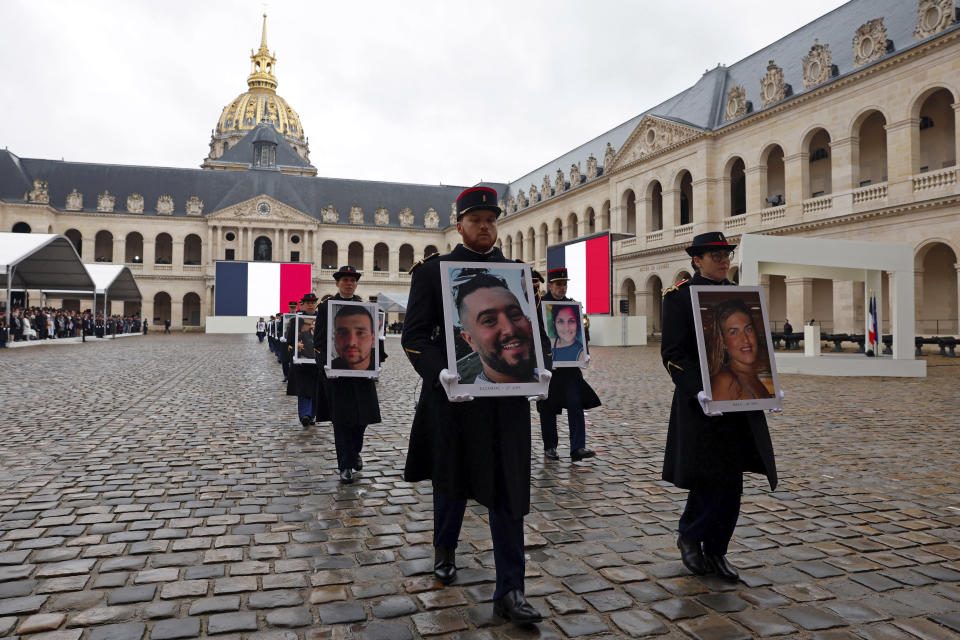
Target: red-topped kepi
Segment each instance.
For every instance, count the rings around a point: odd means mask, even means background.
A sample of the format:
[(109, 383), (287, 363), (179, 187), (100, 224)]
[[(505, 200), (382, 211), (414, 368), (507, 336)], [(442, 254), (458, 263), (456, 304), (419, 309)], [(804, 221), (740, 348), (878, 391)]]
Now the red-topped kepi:
[(691, 245), (686, 248), (686, 252), (692, 257), (700, 256), (709, 251), (726, 249), (731, 251), (735, 249), (737, 245), (729, 243), (722, 232), (707, 232), (695, 236)]
[(473, 187), (465, 190), (458, 196), (456, 203), (457, 217), (457, 221), (460, 221), (463, 216), (472, 211), (477, 210), (489, 210), (494, 212), (498, 216), (503, 212), (498, 205), (498, 194), (494, 189), (487, 187)]
[(344, 276), (351, 276), (359, 280), (362, 274), (357, 270), (357, 268), (351, 265), (346, 265), (340, 267), (333, 275), (335, 281), (339, 279)]
[(547, 282), (550, 283), (560, 282), (564, 282), (569, 280), (568, 274), (568, 270), (565, 268), (557, 268), (548, 270), (547, 275)]

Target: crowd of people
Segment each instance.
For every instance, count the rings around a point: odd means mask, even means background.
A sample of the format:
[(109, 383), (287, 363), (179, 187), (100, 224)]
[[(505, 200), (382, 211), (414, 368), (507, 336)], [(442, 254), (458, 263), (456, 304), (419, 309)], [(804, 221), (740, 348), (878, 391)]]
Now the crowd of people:
[[(518, 311), (521, 306), (502, 279), (476, 274), (455, 286), (459, 326), (445, 324), (442, 264), (476, 263), (472, 271), (485, 273), (509, 261), (496, 246), (499, 197), (493, 189), (474, 186), (456, 199), (457, 229), (462, 241), (449, 254), (429, 256), (414, 265), (400, 345), (422, 381), (410, 434), (403, 480), (432, 482), (434, 577), (445, 586), (457, 578), (456, 552), (468, 498), (487, 508), (496, 574), (494, 613), (519, 625), (540, 621), (542, 614), (525, 598), (523, 520), (530, 510), (531, 458), (531, 400), (537, 401), (545, 459), (559, 463), (557, 415), (568, 412), (570, 462), (578, 463), (597, 454), (588, 447), (584, 411), (601, 404), (578, 366), (554, 366), (563, 360), (589, 363), (587, 328), (567, 295), (568, 270), (551, 268), (546, 279), (532, 271), (537, 309), (552, 307), (549, 331), (539, 326), (545, 369), (535, 369), (522, 353), (537, 325)], [(763, 410), (718, 412), (711, 402), (728, 398), (758, 397), (767, 393), (756, 383), (758, 347), (751, 314), (741, 306), (716, 311), (714, 341), (723, 348), (710, 365), (718, 381), (715, 399), (704, 392), (689, 286), (730, 285), (726, 277), (735, 247), (717, 232), (697, 235), (687, 250), (695, 276), (664, 291), (662, 360), (675, 385), (661, 478), (689, 492), (684, 512), (679, 516), (677, 545), (683, 565), (692, 573), (736, 582), (740, 576), (725, 556), (738, 519), (745, 471), (764, 474), (773, 490), (778, 482), (773, 450)], [(288, 395), (297, 396), (297, 415), (305, 428), (326, 420), (332, 421), (340, 481), (348, 485), (363, 468), (361, 453), (365, 428), (381, 421), (376, 385), (372, 377), (339, 377), (336, 362), (360, 371), (378, 368), (370, 358), (386, 358), (382, 345), (375, 351), (375, 317), (356, 308), (362, 304), (355, 292), (361, 273), (347, 265), (333, 274), (337, 291), (320, 302), (312, 292), (290, 305), (289, 313), (301, 312), (284, 324), (284, 311), (255, 325), (261, 343), (265, 336), (283, 369)], [(454, 394), (454, 385), (467, 385), (456, 368), (449, 369), (446, 333), (458, 331), (480, 362), (484, 383), (537, 381), (540, 396)], [(339, 355), (328, 363), (327, 349)], [(350, 313), (337, 310), (355, 304)], [(303, 361), (311, 350), (315, 360)]]
[(90, 310), (80, 311), (49, 307), (15, 307), (11, 310), (10, 325), (7, 326), (5, 309), (0, 312), (0, 348), (6, 347), (11, 342), (16, 342), (55, 339), (97, 337), (135, 333), (147, 333), (147, 322), (141, 320), (138, 315), (111, 315), (95, 314)]

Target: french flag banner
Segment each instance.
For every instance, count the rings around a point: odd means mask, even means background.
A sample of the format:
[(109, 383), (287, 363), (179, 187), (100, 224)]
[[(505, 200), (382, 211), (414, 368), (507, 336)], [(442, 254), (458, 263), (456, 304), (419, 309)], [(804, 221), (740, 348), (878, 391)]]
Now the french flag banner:
[(312, 283), (312, 265), (307, 263), (240, 262), (229, 261), (217, 261), (216, 266), (215, 297), (215, 316), (265, 316), (274, 315), (281, 311), (288, 312), (288, 301), (299, 302), (303, 295), (311, 291)]
[(566, 267), (569, 278), (567, 296), (583, 304), (585, 313), (590, 314), (611, 314), (611, 282), (610, 239), (607, 232), (594, 237), (547, 247), (547, 270)]

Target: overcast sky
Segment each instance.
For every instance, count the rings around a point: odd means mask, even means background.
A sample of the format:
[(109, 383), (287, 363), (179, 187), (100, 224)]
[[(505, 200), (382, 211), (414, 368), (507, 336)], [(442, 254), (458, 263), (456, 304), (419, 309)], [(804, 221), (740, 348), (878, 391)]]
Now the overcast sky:
[(4, 42), (6, 76), (0, 86), (3, 108), (0, 143), (19, 156), (104, 163), (197, 167), (208, 152), (209, 135), (225, 105), (247, 89), (250, 50), (259, 47), (262, 13), (267, 10), (268, 45), (277, 57), (278, 92), (299, 114), (310, 143), (312, 161), (321, 176), (460, 185), (515, 179), (694, 84), (708, 67), (731, 64), (844, 3), (839, 0), (505, 1), (308, 2), (235, 0), (93, 1), (0, 0), (0, 41)]

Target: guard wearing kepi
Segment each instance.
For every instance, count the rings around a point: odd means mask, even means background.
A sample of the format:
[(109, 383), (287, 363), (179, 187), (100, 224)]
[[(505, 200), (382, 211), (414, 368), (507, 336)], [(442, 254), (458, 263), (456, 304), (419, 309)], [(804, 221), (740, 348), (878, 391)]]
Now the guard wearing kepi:
[(524, 598), (524, 569), (523, 518), (530, 510), (530, 402), (524, 397), (484, 397), (451, 404), (442, 386), (441, 374), (448, 376), (447, 365), (440, 266), (443, 261), (509, 263), (497, 247), (497, 192), (487, 187), (474, 187), (461, 193), (457, 200), (457, 230), (463, 240), (448, 255), (428, 257), (413, 267), (408, 307), (402, 334), (402, 347), (423, 381), (413, 423), (404, 477), (408, 482), (431, 480), (433, 484), (434, 518), (435, 576), (446, 585), (456, 578), (455, 553), (468, 497), (487, 507), (496, 569), (496, 585), (494, 595), (494, 613), (518, 623), (538, 622), (542, 615)]
[[(326, 376), (328, 320), (328, 306), (331, 300), (363, 301), (355, 292), (361, 274), (355, 267), (347, 265), (340, 268), (333, 276), (339, 293), (324, 300), (319, 310), (314, 336), (314, 344), (319, 370), (318, 382), (316, 395), (318, 403), (323, 402), (323, 407), (318, 412), (318, 419), (325, 419), (321, 411), (326, 413), (333, 425), (340, 481), (346, 485), (354, 482), (354, 471), (361, 471), (363, 467), (361, 455), (365, 431), (368, 425), (382, 422), (375, 380), (370, 378), (352, 377), (330, 378)], [(380, 341), (379, 358), (382, 363), (386, 358), (383, 341)], [(376, 327), (371, 325), (371, 331), (376, 332)]]
[[(317, 383), (317, 364), (305, 363), (296, 363), (292, 361), (297, 349), (301, 348), (296, 323), (296, 316), (290, 318), (284, 334), (285, 339), (286, 359), (288, 363), (288, 374), (287, 395), (297, 396), (298, 402), (298, 416), (301, 423), (304, 427), (315, 424), (314, 396)], [(300, 301), (302, 315), (315, 316), (318, 299), (314, 293), (306, 293)]]
[[(550, 381), (548, 399), (537, 402), (537, 408), (540, 415), (541, 429), (545, 457), (552, 460), (559, 460), (558, 447), (557, 417), (563, 409), (567, 410), (571, 460), (575, 462), (595, 456), (595, 451), (586, 448), (585, 409), (590, 409), (600, 406), (601, 402), (596, 393), (584, 379), (580, 367), (554, 367), (552, 371), (553, 375)], [(543, 295), (540, 302), (559, 301), (572, 301), (566, 295), (568, 283), (568, 272), (566, 268), (558, 268), (547, 271), (547, 293)]]
[(729, 244), (721, 232), (698, 234), (686, 250), (696, 273), (692, 279), (680, 282), (664, 291), (662, 309), (662, 360), (675, 385), (663, 465), (662, 478), (680, 488), (689, 490), (685, 509), (679, 521), (677, 542), (683, 564), (695, 575), (715, 574), (724, 580), (735, 581), (740, 578), (725, 556), (738, 519), (745, 471), (766, 474), (772, 491), (777, 486), (777, 474), (772, 446), (764, 413), (760, 411), (705, 414), (706, 408), (690, 291), (690, 285), (730, 285), (727, 274), (735, 245)]

